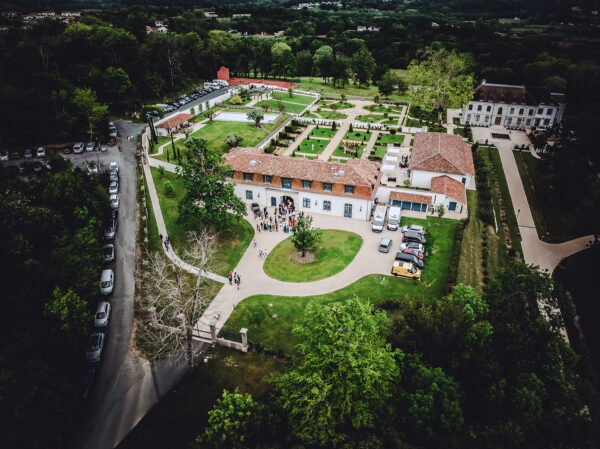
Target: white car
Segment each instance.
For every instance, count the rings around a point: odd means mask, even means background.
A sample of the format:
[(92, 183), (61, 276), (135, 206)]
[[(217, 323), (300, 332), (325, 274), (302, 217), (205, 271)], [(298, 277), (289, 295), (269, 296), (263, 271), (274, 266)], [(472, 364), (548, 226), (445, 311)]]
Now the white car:
[(109, 131), (109, 136), (112, 138), (116, 138), (118, 134), (116, 128), (110, 128)]
[(113, 161), (113, 162), (110, 163), (110, 165), (109, 169), (111, 172), (114, 171), (118, 173), (119, 172), (119, 168), (118, 163)]
[(8, 161), (9, 159), (9, 152), (7, 151), (3, 151), (1, 152), (0, 153), (0, 161)]
[(79, 142), (74, 145), (73, 150), (74, 153), (79, 154), (83, 152), (85, 147), (84, 143), (80, 142)]
[(86, 161), (88, 172), (90, 174), (98, 174), (98, 169), (97, 165), (95, 161)]
[(109, 177), (110, 175), (110, 181), (117, 181), (118, 183), (119, 179), (118, 172), (116, 171), (111, 171)]
[(407, 248), (414, 249), (422, 253), (424, 251), (424, 247), (422, 244), (414, 242), (409, 242), (405, 243), (400, 244), (400, 250), (402, 251)]
[(101, 271), (101, 283), (100, 290), (101, 294), (105, 295), (109, 295), (112, 293), (114, 285), (114, 273), (112, 269), (106, 269)]
[(423, 235), (425, 234), (425, 230), (423, 226), (411, 224), (410, 225), (402, 227), (402, 231), (403, 233), (410, 232), (415, 232), (420, 234)]
[(42, 158), (46, 156), (46, 151), (44, 147), (38, 147), (37, 150), (36, 155), (38, 158)]
[(117, 194), (111, 194), (110, 197), (110, 203), (112, 208), (116, 210), (119, 206), (119, 198)]
[(90, 337), (88, 343), (88, 347), (86, 353), (86, 360), (89, 362), (99, 362), (100, 360), (104, 345), (105, 335), (101, 332), (94, 332)]
[(91, 152), (94, 151), (96, 145), (95, 142), (88, 142), (85, 148), (87, 152)]
[(117, 226), (117, 220), (115, 219), (111, 219), (108, 223), (106, 228), (105, 229), (105, 238), (108, 239), (112, 239), (115, 237)]
[(119, 189), (119, 186), (117, 181), (111, 181), (109, 185), (109, 194), (117, 194)]
[(106, 327), (108, 323), (110, 315), (111, 307), (110, 303), (105, 301), (100, 301), (97, 306), (94, 323), (95, 327)]
[(115, 254), (115, 248), (113, 244), (107, 244), (103, 246), (103, 260), (106, 262), (110, 262), (114, 260)]

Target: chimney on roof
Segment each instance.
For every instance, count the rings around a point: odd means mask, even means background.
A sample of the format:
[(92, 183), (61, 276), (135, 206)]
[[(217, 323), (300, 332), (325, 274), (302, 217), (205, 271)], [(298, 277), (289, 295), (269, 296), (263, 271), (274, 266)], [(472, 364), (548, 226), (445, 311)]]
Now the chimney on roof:
[(482, 85), (486, 85), (486, 79), (483, 79), (482, 81)]

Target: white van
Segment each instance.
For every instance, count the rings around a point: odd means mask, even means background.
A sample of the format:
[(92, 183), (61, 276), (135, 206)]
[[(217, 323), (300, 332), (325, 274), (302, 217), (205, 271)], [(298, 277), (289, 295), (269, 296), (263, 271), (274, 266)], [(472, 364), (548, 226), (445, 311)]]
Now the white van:
[(395, 206), (391, 206), (389, 210), (389, 213), (387, 225), (387, 229), (390, 230), (394, 231), (398, 229), (400, 220), (401, 211), (400, 207)]
[(384, 228), (385, 220), (387, 211), (387, 207), (383, 205), (378, 205), (375, 209), (373, 217), (372, 232), (382, 232)]
[(218, 88), (225, 87), (229, 86), (229, 83), (227, 81), (218, 79), (214, 79), (213, 82), (214, 86), (215, 85), (220, 87)]

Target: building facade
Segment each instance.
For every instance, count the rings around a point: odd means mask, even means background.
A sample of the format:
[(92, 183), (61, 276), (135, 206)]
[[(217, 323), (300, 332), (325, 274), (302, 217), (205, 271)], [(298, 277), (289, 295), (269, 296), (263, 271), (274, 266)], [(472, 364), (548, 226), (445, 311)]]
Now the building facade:
[(351, 160), (346, 164), (271, 155), (257, 148), (234, 148), (225, 156), (226, 162), (232, 169), (227, 180), (235, 184), (235, 194), (249, 204), (256, 203), (263, 207), (275, 207), (281, 204), (291, 203), (299, 211), (368, 220), (380, 177), (379, 164), (368, 160)]
[(462, 107), (461, 124), (479, 126), (495, 126), (513, 129), (549, 128), (557, 121), (562, 119), (566, 105), (565, 95), (561, 93), (551, 93), (547, 89), (538, 87), (527, 87), (523, 85), (514, 85), (487, 83), (484, 79), (481, 84), (475, 88), (473, 99)]

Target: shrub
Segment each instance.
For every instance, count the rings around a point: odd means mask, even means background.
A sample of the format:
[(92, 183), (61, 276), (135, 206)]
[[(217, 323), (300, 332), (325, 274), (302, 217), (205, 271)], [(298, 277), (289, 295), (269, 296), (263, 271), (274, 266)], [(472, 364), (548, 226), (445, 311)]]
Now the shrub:
[(169, 197), (173, 197), (175, 196), (175, 192), (173, 187), (170, 181), (166, 181), (164, 184), (163, 189), (165, 196)]
[(234, 105), (238, 105), (242, 103), (243, 102), (242, 98), (238, 95), (234, 95), (234, 96), (230, 98), (229, 102)]
[(352, 123), (350, 123), (349, 128), (349, 132), (353, 132), (353, 127)]
[(391, 128), (390, 130), (390, 134), (393, 135), (395, 135), (397, 131), (395, 128)]
[(160, 165), (157, 170), (161, 178), (164, 178), (166, 172), (164, 166)]

